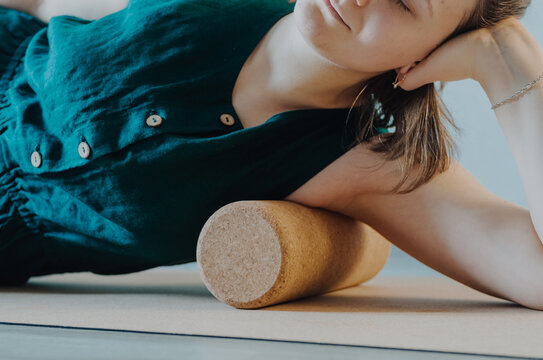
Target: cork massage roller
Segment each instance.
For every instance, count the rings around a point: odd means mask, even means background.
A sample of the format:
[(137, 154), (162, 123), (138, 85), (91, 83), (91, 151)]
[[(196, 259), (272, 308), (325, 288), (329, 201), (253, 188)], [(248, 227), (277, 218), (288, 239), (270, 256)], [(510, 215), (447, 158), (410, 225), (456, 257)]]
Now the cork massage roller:
[(320, 208), (315, 208), (288, 201), (260, 201), (239, 201), (228, 204), (219, 209), (206, 221), (199, 235), (197, 247), (197, 260), (199, 272), (206, 287), (219, 300), (233, 307), (247, 309), (264, 307), (359, 285), (375, 277), (384, 266), (389, 256), (391, 243), (368, 225), (345, 215)]

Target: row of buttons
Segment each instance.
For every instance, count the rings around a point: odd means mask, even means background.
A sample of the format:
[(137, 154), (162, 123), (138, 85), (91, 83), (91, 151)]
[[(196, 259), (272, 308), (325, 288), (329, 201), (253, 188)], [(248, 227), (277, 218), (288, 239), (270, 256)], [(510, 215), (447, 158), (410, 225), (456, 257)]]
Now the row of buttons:
[[(82, 141), (78, 144), (78, 152), (80, 157), (85, 159), (90, 156), (91, 150), (89, 144), (82, 137)], [(159, 115), (153, 114), (146, 119), (146, 124), (149, 126), (154, 128), (159, 126), (163, 123), (164, 119)], [(42, 165), (43, 161), (42, 156), (39, 151), (39, 144), (36, 149), (31, 156), (31, 162), (34, 167), (38, 168)], [(222, 114), (220, 117), (220, 121), (225, 125), (230, 126), (234, 126), (235, 120), (233, 116), (229, 114)]]
[[(90, 147), (87, 142), (83, 141), (79, 144), (78, 148), (78, 152), (81, 158), (88, 158), (90, 155)], [(39, 151), (39, 145), (36, 150), (32, 153), (31, 158), (31, 162), (33, 166), (37, 168), (41, 166), (43, 161), (42, 156)]]

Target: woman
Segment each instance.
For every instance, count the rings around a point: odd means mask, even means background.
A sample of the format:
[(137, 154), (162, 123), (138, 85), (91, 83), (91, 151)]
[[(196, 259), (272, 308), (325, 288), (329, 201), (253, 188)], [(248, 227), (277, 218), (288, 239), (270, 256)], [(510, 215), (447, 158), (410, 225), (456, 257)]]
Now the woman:
[[(398, 247), (434, 269), (477, 290), (535, 309), (543, 309), (543, 287), (538, 280), (543, 268), (542, 246), (539, 236), (543, 214), (537, 180), (543, 173), (534, 156), (539, 146), (537, 122), (543, 112), (541, 82), (535, 82), (543, 71), (543, 50), (519, 22), (529, 0), (371, 1), (331, 1), (298, 0), (295, 5), (279, 1), (169, 1), (158, 4), (145, 0), (131, 0), (126, 8), (90, 22), (44, 8), (29, 17), (17, 12), (12, 23), (25, 22), (26, 33), (15, 41), (2, 86), (9, 84), (6, 110), (0, 111), (3, 165), (0, 182), (5, 189), (0, 235), (11, 235), (2, 248), (4, 284), (23, 284), (31, 276), (70, 271), (91, 271), (101, 274), (116, 274), (193, 261), (198, 231), (209, 216), (221, 206), (240, 199), (284, 199), (340, 212), (369, 224)], [(452, 143), (442, 121), (447, 118), (438, 104), (433, 82), (466, 79), (477, 79), (494, 105), (521, 89), (522, 93), (496, 108), (496, 115), (513, 150), (531, 207), (527, 210), (493, 195), (447, 154)], [(411, 186), (398, 192), (405, 179), (413, 179)], [(382, 131), (393, 123), (394, 133)], [(149, 127), (141, 129), (141, 118)]]

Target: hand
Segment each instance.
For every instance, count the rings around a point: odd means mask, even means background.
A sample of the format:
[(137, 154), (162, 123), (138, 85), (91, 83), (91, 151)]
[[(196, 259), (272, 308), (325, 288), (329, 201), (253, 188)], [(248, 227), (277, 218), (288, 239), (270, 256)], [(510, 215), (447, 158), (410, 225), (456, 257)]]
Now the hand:
[(479, 29), (456, 36), (436, 48), (420, 62), (411, 68), (406, 73), (402, 73), (397, 70), (399, 80), (405, 76), (405, 80), (399, 84), (403, 90), (410, 91), (416, 89), (424, 85), (439, 81), (456, 81), (474, 77), (475, 67), (475, 59), (474, 55), (481, 44), (482, 38), (488, 35), (486, 29)]
[[(528, 31), (517, 18), (511, 17), (501, 21), (492, 27), (479, 29), (462, 34), (451, 39), (435, 49), (418, 64), (407, 71), (405, 80), (399, 85), (405, 90), (409, 91), (424, 85), (438, 81), (455, 81), (470, 78), (479, 82), (486, 89), (492, 87), (492, 91), (496, 97), (500, 96), (495, 88), (502, 87), (504, 93), (511, 92), (511, 89), (533, 78), (536, 73), (543, 71), (543, 51)], [(403, 78), (403, 74), (399, 73), (399, 78)]]

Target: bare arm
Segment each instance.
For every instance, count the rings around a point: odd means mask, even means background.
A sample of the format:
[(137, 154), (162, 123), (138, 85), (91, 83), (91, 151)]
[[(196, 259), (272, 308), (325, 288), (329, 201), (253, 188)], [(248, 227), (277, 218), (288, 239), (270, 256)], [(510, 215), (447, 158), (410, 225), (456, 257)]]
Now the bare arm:
[[(62, 15), (70, 15), (90, 20), (95, 20), (124, 9), (130, 0), (92, 0), (88, 1), (80, 0), (27, 0), (31, 2), (39, 2), (39, 6), (33, 9), (34, 13), (33, 15), (42, 21), (48, 24), (52, 17)], [(22, 0), (0, 0), (0, 6), (2, 1), (17, 2)]]
[[(399, 180), (396, 163), (389, 162), (372, 174), (343, 166), (346, 170), (335, 176), (332, 188), (337, 188), (335, 197), (328, 197), (323, 207), (346, 215), (368, 224), (405, 252), (432, 268), (476, 290), (538, 310), (543, 310), (543, 189), (543, 165), (539, 157), (543, 150), (543, 85), (537, 87), (515, 102), (504, 105), (496, 110), (496, 115), (515, 156), (529, 204), (529, 209), (514, 204), (493, 194), (455, 160), (451, 168), (409, 194), (401, 195), (387, 193)], [(433, 79), (451, 81), (465, 78), (466, 72), (453, 64), (471, 64), (469, 54), (477, 54), (477, 66), (472, 78), (480, 82), (492, 104), (506, 98), (523, 85), (538, 77), (543, 71), (543, 49), (518, 21), (511, 21), (511, 27), (505, 26), (498, 32), (479, 38), (480, 33), (474, 33), (476, 41), (465, 41), (469, 35), (435, 53), (403, 85), (407, 91)], [(375, 177), (382, 188), (368, 191), (365, 181), (360, 191), (341, 192), (343, 184), (358, 183), (360, 176)], [(358, 163), (371, 164), (379, 156), (362, 151)]]
[[(505, 104), (495, 110), (496, 117), (514, 156), (521, 178), (532, 220), (539, 237), (543, 239), (543, 163), (540, 158), (543, 153), (543, 81), (540, 81), (535, 88), (516, 101)], [(543, 74), (543, 49), (526, 29), (517, 21), (513, 21), (509, 24), (513, 31), (506, 28), (500, 28), (494, 31), (485, 44), (496, 56), (488, 57), (478, 74), (478, 80), (493, 104), (510, 96), (516, 90), (521, 88)]]
[(0, 0), (0, 6), (3, 7), (17, 10), (31, 15), (36, 16), (37, 10), (41, 4), (42, 0)]
[[(344, 214), (369, 225), (395, 245), (424, 264), (445, 275), (478, 291), (537, 310), (543, 310), (543, 246), (533, 226), (528, 209), (517, 205), (497, 196), (488, 190), (455, 159), (451, 168), (409, 194), (399, 195), (382, 192), (365, 192), (329, 204), (324, 208)], [(394, 162), (389, 162), (373, 175), (379, 177), (391, 189), (399, 179)]]
[[(512, 17), (501, 21), (493, 27), (475, 30), (456, 37), (443, 44), (422, 61), (407, 72), (405, 81), (401, 87), (408, 91), (434, 81), (453, 81), (470, 78), (479, 82), (492, 104), (496, 104), (539, 77), (543, 72), (543, 49), (524, 26), (517, 18)], [(543, 151), (543, 81), (539, 81), (536, 87), (515, 101), (507, 103), (495, 110), (495, 114), (513, 153), (522, 181), (527, 200), (531, 218), (539, 237), (543, 239), (543, 164), (539, 158)]]

